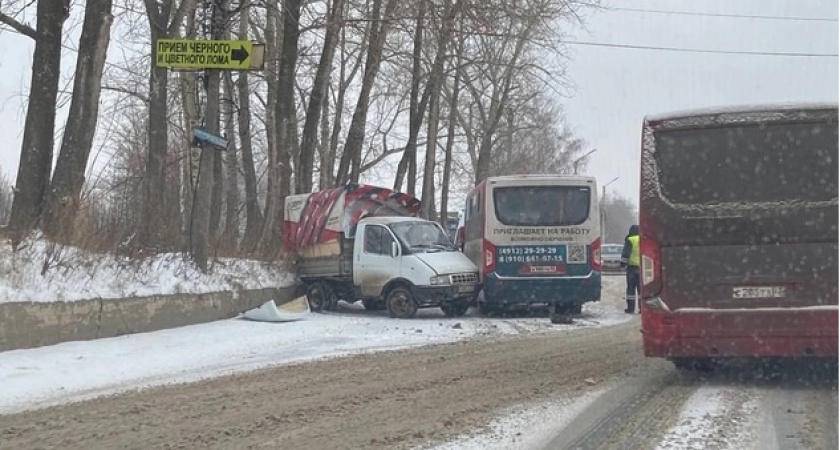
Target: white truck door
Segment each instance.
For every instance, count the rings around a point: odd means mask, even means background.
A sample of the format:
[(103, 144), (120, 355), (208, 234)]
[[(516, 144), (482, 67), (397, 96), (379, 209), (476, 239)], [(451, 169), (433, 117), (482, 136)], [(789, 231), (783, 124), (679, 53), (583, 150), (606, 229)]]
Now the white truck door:
[(363, 227), (361, 245), (355, 245), (354, 282), (360, 289), (364, 296), (378, 296), (386, 284), (400, 273), (400, 258), (392, 256), (391, 252), (392, 244), (396, 242), (390, 230), (385, 226), (366, 223)]

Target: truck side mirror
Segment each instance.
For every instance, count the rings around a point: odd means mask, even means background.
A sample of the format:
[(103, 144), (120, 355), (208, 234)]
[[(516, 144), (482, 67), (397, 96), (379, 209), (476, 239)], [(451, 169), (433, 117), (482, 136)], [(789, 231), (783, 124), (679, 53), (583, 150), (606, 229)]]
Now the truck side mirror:
[(392, 258), (395, 258), (399, 256), (399, 248), (397, 242), (392, 241), (391, 244), (390, 253)]

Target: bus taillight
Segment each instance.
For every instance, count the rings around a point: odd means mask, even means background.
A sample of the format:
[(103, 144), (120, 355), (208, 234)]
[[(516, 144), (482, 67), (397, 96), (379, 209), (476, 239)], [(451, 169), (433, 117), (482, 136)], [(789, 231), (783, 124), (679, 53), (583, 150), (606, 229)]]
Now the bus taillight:
[(484, 273), (490, 273), (495, 271), (496, 259), (496, 249), (494, 245), (485, 239), (483, 242), (483, 265)]
[(646, 237), (640, 238), (641, 268), (641, 280), (644, 298), (660, 293), (662, 281), (661, 264), (661, 257), (658, 244), (654, 241)]
[(590, 266), (593, 271), (600, 271), (602, 263), (601, 258), (601, 239), (599, 236), (590, 246)]

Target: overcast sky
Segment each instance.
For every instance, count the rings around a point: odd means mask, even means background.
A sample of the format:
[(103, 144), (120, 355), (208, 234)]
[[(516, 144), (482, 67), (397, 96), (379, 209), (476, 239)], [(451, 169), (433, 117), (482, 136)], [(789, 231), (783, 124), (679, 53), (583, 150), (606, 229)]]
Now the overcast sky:
[[(796, 57), (698, 53), (635, 49), (569, 44), (568, 78), (576, 85), (571, 96), (563, 100), (568, 122), (594, 151), (585, 172), (597, 176), (600, 185), (620, 176), (607, 190), (638, 201), (640, 123), (646, 114), (709, 106), (801, 101), (838, 102), (838, 57)], [(838, 53), (838, 2), (834, 0), (741, 0), (737, 2), (718, 0), (691, 1), (685, 0), (607, 0), (607, 9), (585, 14), (585, 29), (569, 29), (574, 41), (603, 44), (772, 53)], [(32, 52), (32, 40), (4, 30), (0, 35), (0, 126), (0, 168), (13, 183), (16, 174), (25, 112), (21, 95), (28, 91)], [(742, 15), (823, 18), (833, 21), (791, 20), (673, 14), (627, 11), (619, 8)], [(65, 120), (62, 115), (58, 120), (60, 127)]]

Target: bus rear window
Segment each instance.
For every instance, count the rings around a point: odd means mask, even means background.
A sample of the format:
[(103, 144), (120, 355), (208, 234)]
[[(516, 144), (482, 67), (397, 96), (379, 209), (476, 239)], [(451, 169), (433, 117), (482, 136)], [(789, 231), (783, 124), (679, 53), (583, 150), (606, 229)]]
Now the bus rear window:
[(711, 204), (731, 202), (744, 202), (825, 201), (837, 198), (838, 184), (837, 149), (838, 131), (836, 123), (798, 123), (790, 124), (750, 125), (657, 132), (655, 156), (663, 196), (677, 204)]
[(586, 221), (589, 215), (590, 201), (590, 188), (581, 186), (519, 186), (515, 187), (498, 187), (493, 190), (493, 198), (497, 220), (506, 226), (563, 226), (578, 225)]

